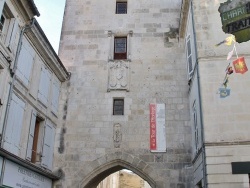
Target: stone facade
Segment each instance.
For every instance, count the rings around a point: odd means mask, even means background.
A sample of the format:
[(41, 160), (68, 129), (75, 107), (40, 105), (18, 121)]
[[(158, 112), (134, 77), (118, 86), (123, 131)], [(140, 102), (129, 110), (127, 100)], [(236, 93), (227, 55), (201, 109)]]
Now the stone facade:
[(132, 188), (130, 187), (137, 188), (151, 188), (149, 184), (139, 176), (130, 171), (126, 170), (122, 170), (112, 174), (103, 180), (97, 187), (98, 188)]
[[(231, 90), (230, 96), (221, 99), (219, 92), (219, 88), (224, 88), (223, 84), (226, 73), (227, 66), (239, 57), (244, 56), (247, 64), (250, 60), (249, 55), (249, 42), (241, 43), (236, 43), (237, 55), (235, 51), (232, 58), (227, 61), (227, 55), (233, 49), (233, 45), (229, 46), (223, 44), (217, 47), (214, 46), (229, 36), (222, 31), (222, 27), (220, 15), (218, 11), (220, 4), (226, 2), (226, 0), (211, 1), (207, 0), (202, 1), (194, 0), (192, 1), (183, 1), (187, 4), (186, 13), (187, 26), (184, 35), (184, 41), (191, 37), (192, 56), (193, 60), (192, 63), (193, 71), (190, 78), (190, 89), (189, 96), (192, 131), (193, 133), (193, 148), (192, 153), (194, 177), (193, 183), (198, 187), (223, 188), (249, 187), (249, 179), (248, 175), (250, 171), (240, 174), (234, 174), (232, 167), (232, 162), (243, 162), (248, 165), (250, 160), (249, 149), (249, 119), (250, 115), (248, 110), (250, 106), (249, 99), (249, 90), (248, 88), (250, 75), (249, 72), (242, 74), (232, 73), (229, 77), (227, 88)], [(227, 1), (241, 6), (250, 1), (234, 0), (236, 1)], [(186, 20), (184, 14), (182, 20)]]
[(0, 0), (0, 7), (1, 24), (0, 29), (0, 87), (0, 136), (1, 140), (0, 145), (0, 187), (52, 187), (52, 183), (54, 179), (59, 179), (58, 171), (53, 171), (53, 153), (55, 132), (58, 121), (58, 104), (61, 83), (68, 79), (69, 75), (65, 68), (48, 41), (43, 31), (34, 17), (40, 15), (33, 1), (33, 0), (12, 1), (8, 0)]
[[(158, 0), (150, 1), (140, 0), (127, 2), (127, 14), (115, 14), (116, 1), (112, 0), (101, 1), (93, 0), (85, 0), (81, 1), (67, 0), (66, 5), (59, 52), (59, 56), (71, 74), (71, 79), (63, 84), (63, 92), (60, 102), (60, 121), (56, 137), (55, 160), (54, 167), (63, 169), (64, 177), (59, 181), (55, 183), (55, 187), (82, 187), (89, 188), (96, 187), (106, 176), (123, 168), (127, 168), (142, 177), (154, 188), (185, 188), (192, 187), (191, 174), (188, 167), (191, 161), (191, 132), (189, 111), (188, 90), (184, 43), (179, 43), (178, 32), (181, 7), (181, 0), (164, 1)], [(166, 140), (167, 145), (166, 152), (160, 153), (151, 153), (149, 147), (149, 103), (164, 103), (166, 107)], [(118, 61), (114, 59), (114, 37), (127, 37), (127, 59)], [(124, 115), (113, 115), (113, 99), (124, 99)]]

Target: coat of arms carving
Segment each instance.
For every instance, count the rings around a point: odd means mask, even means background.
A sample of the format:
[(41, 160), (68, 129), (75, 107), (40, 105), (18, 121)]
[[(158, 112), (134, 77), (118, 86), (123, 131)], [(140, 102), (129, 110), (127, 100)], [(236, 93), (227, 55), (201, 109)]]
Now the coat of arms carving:
[(109, 68), (108, 91), (113, 90), (125, 90), (129, 91), (129, 63), (130, 62), (121, 60), (119, 61), (109, 62)]

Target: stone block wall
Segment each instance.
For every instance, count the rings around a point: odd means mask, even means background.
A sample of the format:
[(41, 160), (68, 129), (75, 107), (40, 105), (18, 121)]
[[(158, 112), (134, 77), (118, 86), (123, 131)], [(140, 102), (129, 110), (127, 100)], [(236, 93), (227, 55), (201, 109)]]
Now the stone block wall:
[[(101, 181), (105, 175), (118, 170), (122, 167), (132, 170), (150, 183), (152, 187), (163, 188), (186, 188), (191, 187), (191, 172), (185, 167), (191, 163), (191, 130), (189, 120), (188, 86), (185, 55), (183, 44), (178, 42), (178, 32), (181, 1), (164, 1), (159, 0), (149, 1), (142, 0), (134, 1), (128, 1), (128, 9), (127, 14), (115, 14), (116, 1), (112, 0), (107, 1), (87, 0), (79, 1), (67, 0), (59, 52), (59, 56), (64, 64), (71, 73), (71, 79), (63, 85), (63, 92), (60, 102), (60, 124), (57, 131), (57, 145), (55, 149), (55, 168), (62, 168), (65, 177), (54, 184), (58, 187), (92, 187), (91, 180)], [(149, 147), (149, 103), (166, 103), (166, 129), (167, 147), (165, 153), (151, 153)], [(109, 71), (110, 64), (118, 62), (112, 60), (113, 48), (113, 36), (128, 36), (128, 43), (129, 59), (121, 62), (127, 64), (127, 75), (122, 77), (126, 89), (117, 88), (109, 90), (110, 76), (114, 76)], [(113, 115), (113, 98), (124, 98), (124, 116)], [(119, 124), (119, 145), (115, 144), (114, 126)], [(116, 77), (116, 82), (121, 81)]]

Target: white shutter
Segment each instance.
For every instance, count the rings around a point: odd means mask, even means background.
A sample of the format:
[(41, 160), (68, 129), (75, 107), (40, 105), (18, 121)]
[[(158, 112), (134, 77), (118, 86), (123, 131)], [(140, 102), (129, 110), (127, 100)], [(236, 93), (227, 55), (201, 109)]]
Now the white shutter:
[(4, 0), (0, 0), (0, 15), (2, 15), (3, 9), (5, 2)]
[(17, 70), (16, 74), (25, 85), (28, 86), (30, 78), (31, 71), (33, 64), (34, 56), (34, 52), (32, 48), (30, 46), (29, 42), (24, 38), (22, 47), (20, 53), (19, 57), (18, 58)]
[(52, 170), (53, 156), (54, 147), (55, 129), (49, 120), (47, 120), (44, 133), (43, 148), (42, 155), (42, 159), (41, 164), (42, 166), (51, 170)]
[(189, 80), (192, 76), (193, 72), (193, 65), (192, 52), (191, 39), (190, 35), (189, 35), (186, 40), (186, 47), (187, 61), (187, 65), (189, 77)]
[(54, 114), (57, 115), (59, 102), (60, 88), (60, 83), (58, 79), (55, 79), (53, 83), (53, 86), (52, 93), (53, 91), (52, 96), (52, 112), (56, 113)]
[(49, 104), (48, 103), (48, 99), (50, 84), (51, 74), (48, 69), (47, 69), (44, 67), (42, 67), (41, 72), (40, 82), (39, 86), (38, 99), (45, 105)]
[(36, 112), (33, 110), (31, 114), (31, 118), (30, 125), (29, 133), (28, 142), (26, 154), (26, 160), (27, 158), (30, 162), (32, 154), (33, 142), (35, 129), (36, 119)]
[(14, 42), (16, 35), (18, 27), (18, 23), (17, 19), (13, 18), (11, 18), (10, 21), (9, 28), (6, 38), (6, 45), (9, 49), (12, 53), (14, 49)]
[(4, 145), (4, 149), (5, 149), (12, 153), (16, 155), (18, 155), (20, 147), (20, 143), (21, 131), (23, 119), (24, 111), (25, 107), (25, 103), (14, 94), (13, 93), (10, 106), (10, 110), (8, 116), (5, 134)]

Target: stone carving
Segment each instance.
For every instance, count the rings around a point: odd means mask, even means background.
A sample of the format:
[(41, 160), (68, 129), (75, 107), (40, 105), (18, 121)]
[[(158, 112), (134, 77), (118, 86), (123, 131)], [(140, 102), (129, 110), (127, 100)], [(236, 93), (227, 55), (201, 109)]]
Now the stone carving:
[(125, 90), (129, 91), (129, 62), (120, 60), (118, 61), (113, 61), (115, 62), (110, 61), (109, 64), (109, 68), (108, 91), (113, 90)]
[(119, 123), (118, 124), (114, 124), (113, 132), (113, 136), (114, 146), (116, 148), (120, 148), (121, 143), (122, 139), (121, 126)]

